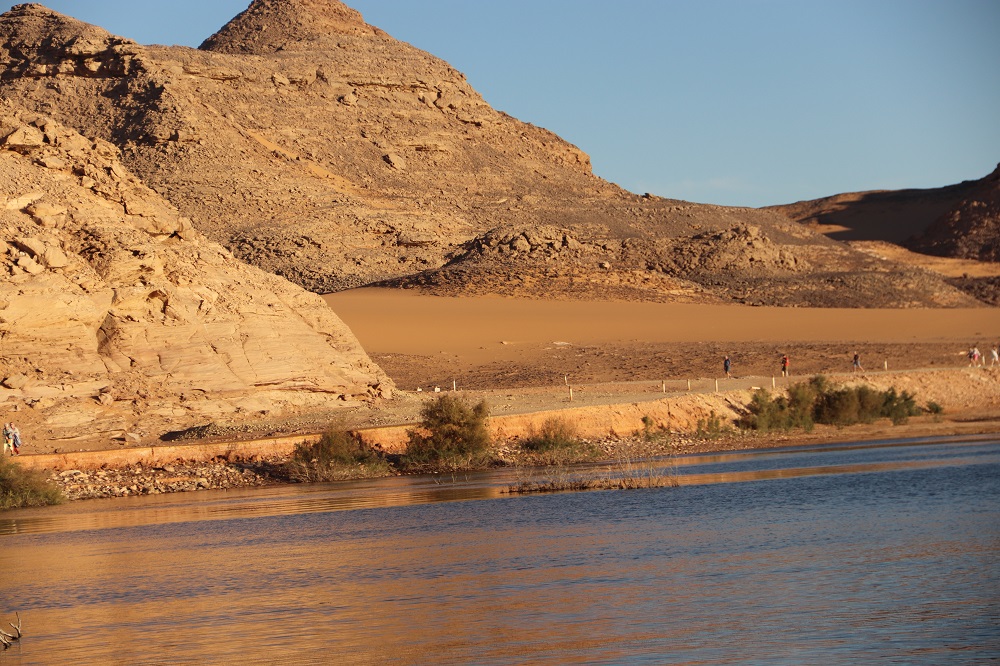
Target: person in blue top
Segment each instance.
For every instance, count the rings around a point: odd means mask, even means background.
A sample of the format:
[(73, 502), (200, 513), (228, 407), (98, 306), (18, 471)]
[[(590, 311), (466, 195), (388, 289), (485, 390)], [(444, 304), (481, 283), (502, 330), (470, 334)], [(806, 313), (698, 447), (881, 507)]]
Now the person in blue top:
[(724, 371), (727, 378), (731, 378), (731, 361), (728, 355), (724, 359)]

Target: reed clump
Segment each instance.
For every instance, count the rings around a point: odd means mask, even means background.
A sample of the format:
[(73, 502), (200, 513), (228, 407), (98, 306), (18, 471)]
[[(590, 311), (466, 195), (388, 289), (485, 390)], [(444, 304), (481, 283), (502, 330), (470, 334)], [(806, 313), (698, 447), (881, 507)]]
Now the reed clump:
[(64, 499), (61, 491), (47, 480), (43, 474), (32, 470), (26, 470), (6, 457), (0, 457), (0, 510), (51, 505), (62, 503)]
[(521, 494), (597, 490), (622, 490), (678, 486), (676, 467), (671, 457), (654, 459), (641, 458), (638, 454), (640, 443), (633, 446), (624, 445), (620, 448), (615, 463), (596, 469), (580, 469), (564, 463), (534, 469), (508, 486), (504, 491), (509, 494)]
[(566, 464), (594, 459), (599, 453), (592, 444), (580, 438), (575, 425), (564, 417), (549, 417), (539, 426), (529, 425), (527, 434), (520, 442), (520, 446), (532, 463), (557, 467)]
[(303, 482), (316, 482), (385, 476), (392, 473), (392, 468), (382, 453), (369, 446), (358, 433), (347, 430), (338, 423), (328, 428), (317, 442), (311, 444), (305, 443), (299, 444), (285, 466), (289, 478)]

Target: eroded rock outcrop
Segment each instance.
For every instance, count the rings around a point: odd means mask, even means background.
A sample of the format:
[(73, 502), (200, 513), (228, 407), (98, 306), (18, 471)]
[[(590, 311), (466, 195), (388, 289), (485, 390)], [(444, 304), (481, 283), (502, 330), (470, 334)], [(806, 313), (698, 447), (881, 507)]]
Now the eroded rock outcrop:
[(88, 139), (48, 118), (0, 99), (0, 380), (0, 399), (7, 410), (20, 409), (36, 421), (35, 437), (117, 436), (126, 431), (152, 435), (210, 419), (293, 412), (297, 409), (369, 404), (392, 393), (392, 383), (367, 357), (352, 334), (319, 298), (284, 280), (246, 265), (196, 231), (188, 218), (139, 181), (118, 159), (118, 148), (100, 139)]

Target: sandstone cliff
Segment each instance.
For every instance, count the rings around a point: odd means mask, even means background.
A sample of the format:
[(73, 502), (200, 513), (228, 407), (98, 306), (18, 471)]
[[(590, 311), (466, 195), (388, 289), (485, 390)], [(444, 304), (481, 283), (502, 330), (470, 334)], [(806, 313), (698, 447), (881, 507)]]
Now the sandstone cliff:
[(393, 391), (391, 381), (369, 360), (351, 333), (318, 297), (282, 279), (246, 265), (194, 229), (189, 219), (138, 180), (120, 161), (117, 147), (101, 139), (89, 139), (43, 115), (21, 109), (8, 100), (0, 100), (0, 404), (12, 419), (29, 424), (33, 440), (109, 439), (137, 441), (210, 420), (278, 416), (304, 408), (319, 409), (371, 403)]
[(197, 49), (140, 45), (36, 5), (18, 5), (0, 18), (0, 92), (77, 130), (117, 145), (124, 165), (192, 220), (197, 229), (250, 263), (320, 293), (373, 283), (417, 286), (443, 293), (487, 292), (541, 296), (721, 301), (792, 305), (939, 306), (969, 305), (974, 301), (932, 275), (872, 257), (788, 221), (781, 212), (699, 205), (629, 193), (592, 175), (587, 154), (551, 133), (492, 109), (449, 64), (384, 34), (338, 0), (258, 0)]

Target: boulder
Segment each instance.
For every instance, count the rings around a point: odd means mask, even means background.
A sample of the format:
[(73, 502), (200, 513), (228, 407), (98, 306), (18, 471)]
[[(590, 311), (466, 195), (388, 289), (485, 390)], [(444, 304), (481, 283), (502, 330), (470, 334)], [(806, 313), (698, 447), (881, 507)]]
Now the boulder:
[(11, 150), (28, 151), (40, 147), (44, 144), (44, 134), (38, 129), (31, 126), (22, 126), (4, 138), (0, 144)]

